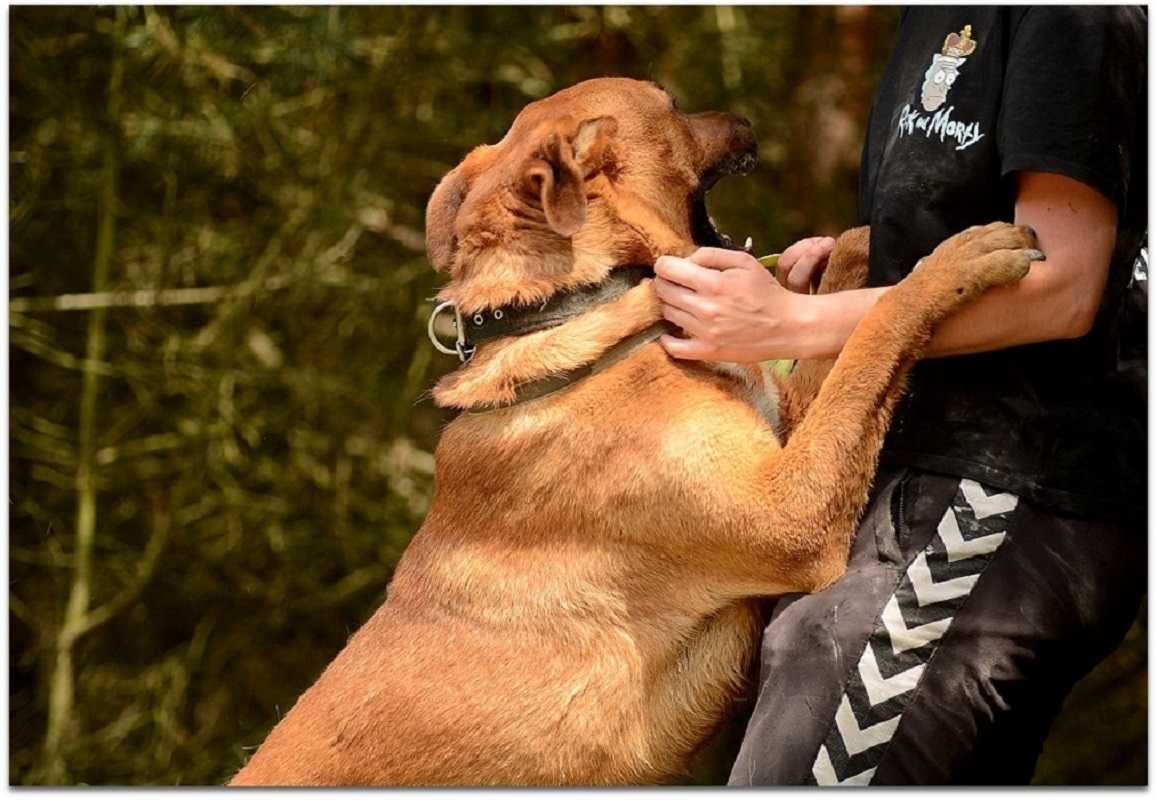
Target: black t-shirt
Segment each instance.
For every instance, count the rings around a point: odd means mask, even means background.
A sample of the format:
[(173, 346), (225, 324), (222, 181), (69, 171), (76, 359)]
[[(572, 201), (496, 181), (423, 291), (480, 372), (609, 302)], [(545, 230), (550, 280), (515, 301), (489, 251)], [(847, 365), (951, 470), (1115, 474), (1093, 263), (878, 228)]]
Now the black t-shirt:
[(1147, 222), (1146, 85), (1147, 40), (1145, 12), (1126, 7), (970, 7), (914, 7), (903, 14), (894, 53), (879, 86), (869, 121), (861, 172), (860, 207), (862, 221), (871, 225), (870, 286), (894, 285), (945, 238), (973, 225), (1014, 218), (1015, 172), (1025, 170), (1057, 173), (1088, 184), (1114, 202), (1119, 212), (1118, 240), (1104, 297), (1092, 332), (1084, 337), (957, 357), (926, 359), (917, 365), (885, 445), (883, 460), (968, 477), (1021, 495), (1064, 513), (1102, 518), (1137, 519), (1146, 507), (1146, 416), (1143, 387), (1119, 364), (1124, 297)]

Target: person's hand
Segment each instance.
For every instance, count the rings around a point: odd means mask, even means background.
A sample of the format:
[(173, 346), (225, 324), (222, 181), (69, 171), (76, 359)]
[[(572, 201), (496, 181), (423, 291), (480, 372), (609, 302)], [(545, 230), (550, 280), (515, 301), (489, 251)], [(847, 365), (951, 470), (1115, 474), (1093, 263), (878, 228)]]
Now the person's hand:
[(800, 240), (786, 248), (781, 255), (777, 267), (777, 276), (781, 284), (794, 292), (806, 294), (812, 289), (818, 287), (829, 258), (835, 246), (835, 239), (831, 237), (817, 236)]
[(714, 248), (700, 248), (687, 259), (665, 256), (655, 262), (655, 290), (663, 305), (663, 317), (683, 329), (687, 338), (664, 335), (659, 339), (667, 353), (677, 359), (738, 362), (745, 363), (777, 358), (794, 358), (798, 349), (800, 304), (804, 299), (784, 289), (756, 259), (746, 252)]

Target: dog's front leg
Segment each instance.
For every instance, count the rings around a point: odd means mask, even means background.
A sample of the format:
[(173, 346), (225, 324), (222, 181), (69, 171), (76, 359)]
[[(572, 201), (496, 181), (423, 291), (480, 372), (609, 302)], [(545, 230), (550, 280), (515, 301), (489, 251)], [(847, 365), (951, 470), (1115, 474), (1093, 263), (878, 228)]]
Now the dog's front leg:
[[(799, 360), (789, 375), (779, 380), (779, 421), (778, 432), (782, 441), (787, 441), (819, 393), (820, 388), (835, 362), (834, 358)], [(866, 283), (869, 266), (869, 248), (870, 230), (868, 225), (846, 231), (837, 239), (817, 291), (818, 295), (861, 288)]]
[(1039, 257), (1031, 231), (1001, 222), (964, 231), (941, 244), (910, 276), (885, 294), (856, 328), (786, 446), (767, 460), (762, 478), (775, 499), (773, 524), (777, 529), (772, 541), (786, 543), (789, 562), (795, 566), (780, 573), (799, 575), (801, 590), (810, 591), (823, 587), (843, 573), (854, 527), (864, 506), (885, 433), (910, 364), (921, 355), (937, 323), (989, 287), (1018, 281), (1027, 271), (1031, 260)]

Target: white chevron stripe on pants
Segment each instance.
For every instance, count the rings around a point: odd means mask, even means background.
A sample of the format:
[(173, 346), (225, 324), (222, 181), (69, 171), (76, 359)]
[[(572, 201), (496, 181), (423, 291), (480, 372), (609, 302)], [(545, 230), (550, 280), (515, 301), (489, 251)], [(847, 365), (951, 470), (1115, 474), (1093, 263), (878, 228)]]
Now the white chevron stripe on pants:
[(811, 774), (818, 785), (865, 785), (870, 784), (882, 756), (900, 724), (904, 712), (932, 654), (993, 555), (1005, 540), (1008, 519), (1018, 502), (1015, 495), (1004, 493), (988, 494), (980, 484), (967, 479), (961, 480), (953, 501), (946, 510), (929, 545), (911, 561), (894, 593), (889, 598), (840, 699), (832, 727), (816, 755)]

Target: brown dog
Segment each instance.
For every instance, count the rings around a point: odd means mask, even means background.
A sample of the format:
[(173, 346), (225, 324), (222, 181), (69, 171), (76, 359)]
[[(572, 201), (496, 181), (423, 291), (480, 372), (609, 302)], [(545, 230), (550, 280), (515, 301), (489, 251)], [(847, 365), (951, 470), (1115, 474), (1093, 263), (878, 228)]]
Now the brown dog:
[[(775, 391), (758, 370), (717, 369), (675, 363), (653, 342), (561, 391), (511, 406), (522, 383), (583, 366), (661, 317), (649, 280), (553, 329), (483, 343), (470, 362), (438, 383), (436, 402), (465, 410), (446, 429), (437, 450), (437, 490), (429, 515), (399, 563), (386, 601), (272, 732), (233, 784), (602, 784), (670, 781), (723, 719), (742, 685), (759, 633), (754, 597), (820, 589), (840, 576), (902, 378), (938, 321), (991, 285), (1016, 281), (1028, 268), (1033, 236), (1023, 229), (1000, 224), (967, 231), (943, 244), (871, 310), (823, 381), (828, 365), (803, 365), (784, 387), (782, 431), (774, 429)], [(538, 303), (559, 292), (602, 281), (616, 268), (721, 243), (706, 215), (702, 194), (718, 175), (754, 163), (755, 141), (748, 122), (731, 114), (683, 115), (659, 86), (623, 78), (585, 82), (526, 107), (498, 145), (478, 147), (440, 183), (427, 208), (427, 240), (431, 262), (451, 278), (443, 294), (468, 316), (512, 303)], [(857, 283), (866, 266), (866, 230), (841, 237), (824, 288)]]

